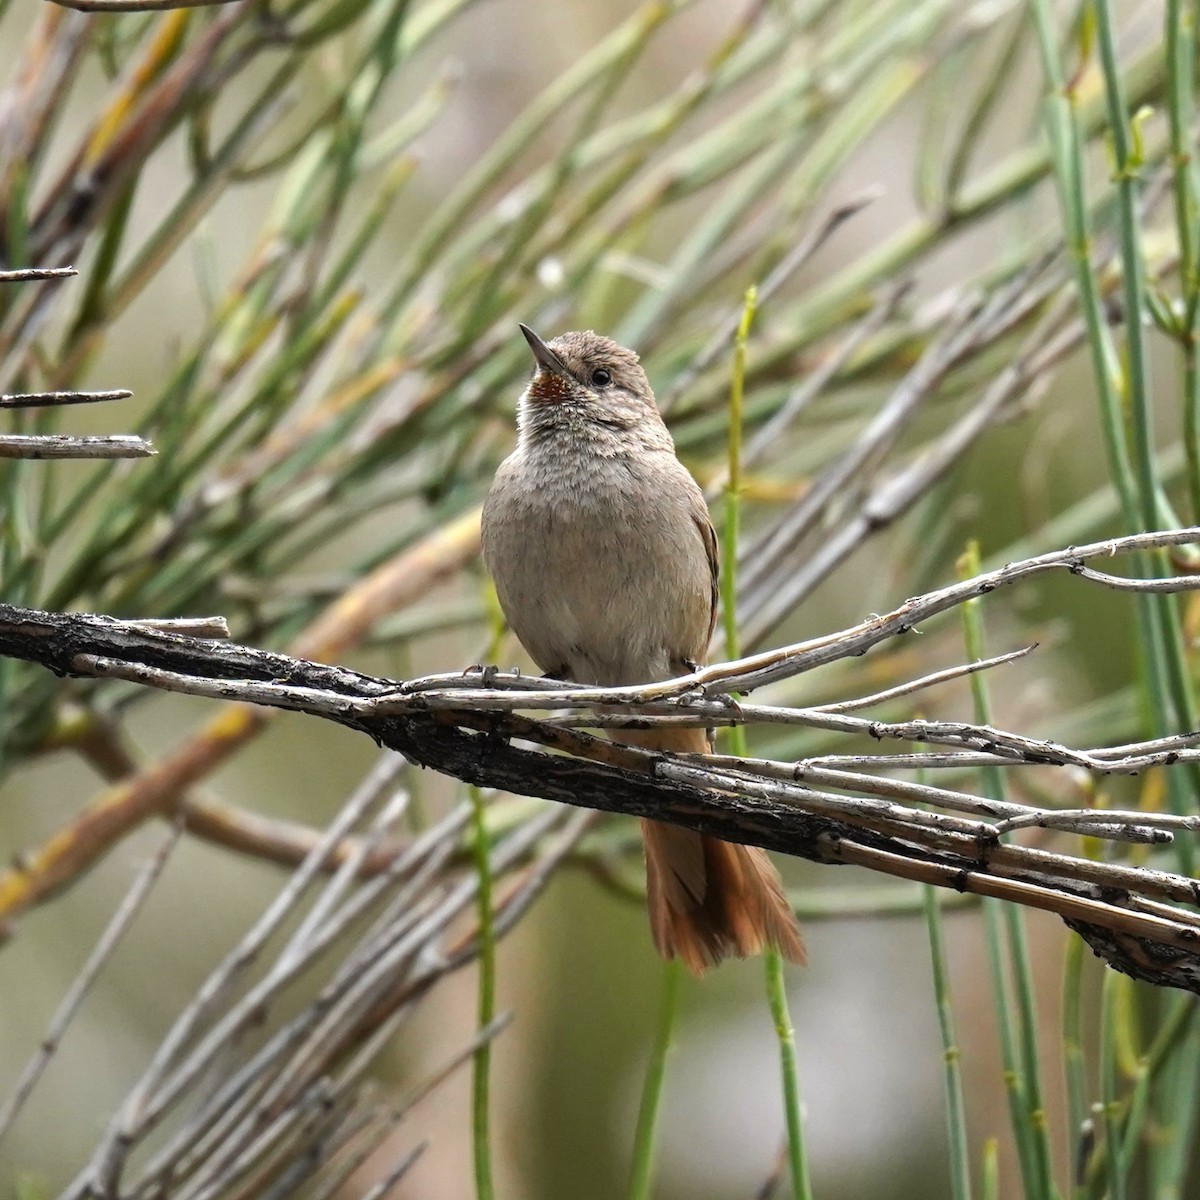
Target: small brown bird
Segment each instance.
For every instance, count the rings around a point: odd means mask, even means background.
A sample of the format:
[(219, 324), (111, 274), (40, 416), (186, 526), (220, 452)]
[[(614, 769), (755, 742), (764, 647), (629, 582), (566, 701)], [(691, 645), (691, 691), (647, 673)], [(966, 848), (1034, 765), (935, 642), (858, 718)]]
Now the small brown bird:
[[(614, 686), (660, 681), (688, 673), (704, 660), (717, 616), (718, 542), (702, 492), (678, 457), (636, 353), (590, 331), (566, 333), (548, 343), (521, 325), (538, 366), (518, 406), (518, 447), (499, 467), (483, 509), (483, 553), (509, 624), (537, 665), (549, 675), (583, 684)], [(796, 963), (805, 961), (804, 945), (777, 873), (765, 852), (656, 822), (641, 821), (646, 852), (649, 916), (655, 945), (666, 959), (677, 955), (697, 975), (730, 954), (745, 957), (773, 944)], [(704, 752), (711, 747), (703, 729), (621, 731), (621, 741), (657, 749)]]

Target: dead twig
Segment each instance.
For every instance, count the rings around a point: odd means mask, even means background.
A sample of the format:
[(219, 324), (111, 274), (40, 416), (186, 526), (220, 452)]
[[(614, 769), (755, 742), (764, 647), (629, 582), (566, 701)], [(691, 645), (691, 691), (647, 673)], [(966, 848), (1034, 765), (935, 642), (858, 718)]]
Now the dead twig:
[(6, 394), (0, 395), (0, 408), (36, 408), (95, 403), (131, 398), (134, 392), (124, 389), (116, 389), (105, 391), (56, 391), (50, 392)]
[(66, 8), (84, 12), (152, 12), (191, 8), (206, 7), (236, 2), (234, 0), (50, 0), (54, 3)]

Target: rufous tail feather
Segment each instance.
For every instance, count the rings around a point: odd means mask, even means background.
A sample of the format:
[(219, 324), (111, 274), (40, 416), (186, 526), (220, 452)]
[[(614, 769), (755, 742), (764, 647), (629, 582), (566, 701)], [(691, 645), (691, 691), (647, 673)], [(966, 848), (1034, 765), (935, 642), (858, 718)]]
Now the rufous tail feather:
[[(777, 871), (764, 850), (729, 842), (664, 823), (641, 820), (646, 856), (649, 918), (654, 943), (664, 958), (678, 957), (697, 975), (729, 956), (746, 957), (773, 945), (788, 959), (802, 965), (806, 960), (805, 946)], [(704, 753), (709, 747), (705, 730), (676, 728), (651, 731), (621, 731), (621, 740), (652, 748)]]

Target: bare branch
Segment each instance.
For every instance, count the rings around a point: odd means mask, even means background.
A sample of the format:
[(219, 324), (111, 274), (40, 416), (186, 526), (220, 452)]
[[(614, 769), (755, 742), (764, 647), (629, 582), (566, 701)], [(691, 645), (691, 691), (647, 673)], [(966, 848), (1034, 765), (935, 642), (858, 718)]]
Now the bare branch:
[(27, 268), (11, 270), (0, 270), (0, 284), (12, 282), (22, 282), (63, 278), (78, 275), (77, 269), (68, 266), (56, 268)]
[(125, 399), (132, 397), (133, 392), (126, 389), (88, 392), (82, 391), (59, 391), (34, 393), (0, 394), (0, 408), (35, 408), (93, 403)]
[(234, 3), (236, 0), (50, 0), (55, 4), (78, 11), (87, 12), (128, 12), (161, 11), (189, 8), (206, 7)]
[(82, 436), (61, 434), (45, 435), (10, 435), (0, 435), (0, 459), (56, 460), (61, 459), (120, 459), (149, 457), (156, 453), (151, 443), (136, 435), (116, 435)]
[[(422, 764), (478, 785), (675, 823), (696, 831), (829, 863), (850, 861), (903, 877), (1056, 911), (1119, 969), (1149, 981), (1200, 991), (1200, 927), (1192, 913), (1171, 906), (1200, 900), (1195, 881), (1158, 871), (1058, 854), (1002, 841), (1014, 829), (1037, 827), (1153, 844), (1196, 830), (1200, 821), (1136, 812), (1043, 809), (877, 776), (881, 768), (977, 763), (1072, 767), (1110, 774), (1200, 758), (1200, 730), (1117, 747), (1077, 748), (966, 720), (878, 722), (842, 711), (731, 704), (724, 689), (749, 690), (865, 650), (971, 598), (1054, 569), (1081, 574), (1087, 559), (1195, 541), (1200, 529), (1183, 529), (1133, 536), (1034, 557), (910, 600), (887, 615), (796, 646), (704, 668), (682, 679), (626, 688), (586, 688), (482, 670), (403, 683), (234, 644), (194, 639), (93, 615), (44, 613), (0, 605), (0, 654), (38, 661), (63, 674), (101, 674), (164, 689), (306, 712), (346, 725)], [(799, 723), (863, 738), (893, 738), (949, 747), (951, 754), (827, 756), (801, 763), (651, 753), (520, 713), (557, 708), (576, 722)], [(188, 1083), (184, 1072), (134, 1105), (108, 1145), (114, 1154)], [(269, 992), (326, 943), (328, 924), (317, 919), (263, 985)], [(312, 880), (349, 831), (337, 824), (313, 849), (298, 879)], [(500, 910), (500, 924), (514, 918), (551, 870), (555, 851)], [(263, 1152), (289, 1129), (247, 1127), (247, 1142), (230, 1143), (228, 1165), (253, 1144)], [(386, 925), (362, 963), (370, 971), (401, 932)], [(591, 817), (585, 813), (562, 833), (564, 848), (580, 838)], [(1083, 576), (1085, 582), (1121, 587), (1141, 581)], [(237, 1106), (218, 1109), (221, 1122), (244, 1120)], [(345, 888), (352, 868), (344, 863), (330, 887)], [(1016, 654), (956, 669), (951, 676), (1014, 658)], [(410, 869), (404, 852), (383, 878)], [(903, 688), (899, 694), (948, 675), (941, 671)], [(112, 1180), (111, 1167), (98, 1164), (98, 1179)], [(468, 902), (455, 891), (452, 908)], [(421, 924), (423, 909), (406, 918)]]

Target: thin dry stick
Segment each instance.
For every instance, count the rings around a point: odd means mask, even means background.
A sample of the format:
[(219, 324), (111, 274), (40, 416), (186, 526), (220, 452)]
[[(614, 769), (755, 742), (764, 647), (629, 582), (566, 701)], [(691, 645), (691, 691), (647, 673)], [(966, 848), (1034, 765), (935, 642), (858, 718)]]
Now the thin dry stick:
[(868, 867), (901, 877), (1043, 909), (1077, 921), (1195, 953), (1200, 944), (1200, 929), (1182, 924), (1174, 913), (1171, 920), (1116, 907), (1087, 897), (1066, 895), (1044, 886), (1014, 879), (997, 879), (986, 874), (930, 862), (920, 862), (842, 837), (830, 845), (830, 854), (841, 861)]
[[(252, 929), (227, 956), (219, 968), (210, 974), (186, 1010), (160, 1045), (148, 1069), (115, 1118), (112, 1126), (118, 1140), (127, 1136), (143, 1120), (150, 1096), (165, 1073), (178, 1057), (188, 1040), (256, 959), (268, 939), (293, 912), (300, 899), (318, 876), (321, 863), (365, 810), (376, 802), (382, 788), (390, 785), (394, 761), (383, 757), (374, 771), (337, 814), (321, 839)], [(228, 1034), (214, 1037), (203, 1059), (208, 1060)], [(281, 964), (277, 971), (283, 975), (296, 968), (298, 958), (293, 954), (287, 964)], [(110, 1170), (101, 1172), (101, 1178), (114, 1178)]]
[(105, 391), (59, 391), (32, 393), (0, 394), (0, 408), (36, 408), (94, 403), (132, 398), (133, 392), (124, 388)]
[(11, 270), (0, 270), (0, 283), (19, 282), (64, 278), (77, 275), (77, 270), (70, 266), (54, 268), (27, 268)]
[(206, 7), (237, 2), (234, 0), (51, 0), (62, 7), (84, 12), (152, 12), (191, 8)]
[(95, 945), (84, 966), (62, 999), (37, 1050), (25, 1067), (11, 1093), (0, 1107), (0, 1143), (11, 1127), (57, 1050), (68, 1027), (78, 1011), (99, 974), (108, 961), (152, 890), (178, 841), (182, 830), (176, 825), (138, 875)]
[[(381, 1003), (390, 1014), (367, 1041), (386, 1038), (388, 1029), (429, 986), (457, 964), (434, 949), (448, 924), (471, 905), (476, 883), (473, 874), (441, 894), (430, 888), (430, 879), (413, 879), (409, 894), (399, 893), (309, 1008), (287, 1026), (239, 1072), (207, 1099), (199, 1114), (150, 1163), (143, 1177), (157, 1186), (167, 1179), (178, 1182), (201, 1169), (209, 1179), (254, 1151), (263, 1152), (288, 1129), (275, 1119), (303, 1101), (309, 1081), (326, 1078), (331, 1060), (355, 1040), (362, 1025), (378, 1021)], [(119, 1169), (130, 1148), (152, 1130), (161, 1112), (190, 1094), (192, 1078), (210, 1060), (214, 1038), (227, 1041), (230, 1035), (229, 1021), (239, 1012), (252, 1016), (263, 1009), (263, 998), (256, 990), (240, 1001), (223, 1022), (200, 1042), (156, 1099), (147, 1120), (97, 1152), (98, 1164)], [(495, 850), (495, 871), (507, 870), (535, 845), (562, 813), (553, 810), (506, 838)], [(372, 1056), (367, 1045), (337, 1088), (349, 1087)]]
[(352, 1157), (324, 1185), (312, 1200), (328, 1200), (345, 1185), (351, 1176), (362, 1167), (409, 1111), (472, 1058), (479, 1048), (491, 1042), (512, 1023), (512, 1011), (500, 1014), (485, 1026), (481, 1027), (468, 1043), (443, 1066), (430, 1075), (398, 1103), (378, 1125), (365, 1145), (357, 1149)]
[[(917, 454), (910, 463), (880, 480), (858, 501), (856, 510), (846, 516), (799, 560), (795, 551), (803, 532), (796, 527), (780, 547), (779, 553), (760, 583), (748, 589), (746, 608), (749, 614), (744, 643), (758, 645), (832, 569), (871, 536), (895, 521), (964, 455), (967, 449), (1019, 399), (1028, 397), (1044, 386), (1060, 360), (1084, 339), (1082, 324), (1078, 322), (1068, 328), (1069, 336), (1057, 338), (1052, 335), (1065, 318), (1067, 292), (1063, 291), (1063, 303), (1048, 316), (978, 400), (940, 437)], [(810, 511), (809, 528), (813, 528), (821, 510)], [(882, 463), (883, 453), (874, 456)]]
[(10, 435), (0, 435), (0, 459), (58, 460), (67, 459), (124, 459), (149, 457), (156, 453), (151, 443), (136, 435), (105, 435), (87, 436), (60, 434), (40, 435)]
[[(764, 305), (828, 240), (842, 225), (878, 198), (881, 192), (876, 188), (871, 188), (845, 201), (827, 215), (797, 243), (793, 250), (783, 257), (758, 288), (759, 302)], [(716, 362), (732, 345), (741, 320), (741, 306), (728, 315), (706, 345), (676, 378), (669, 389), (659, 398), (662, 411), (668, 412), (694, 381)]]
[[(744, 456), (744, 466), (748, 467), (760, 461), (771, 447), (776, 446), (788, 428), (796, 419), (848, 365), (861, 348), (873, 337), (880, 332), (912, 289), (911, 281), (902, 281), (886, 290), (883, 296), (865, 318), (852, 328), (842, 342), (806, 376), (772, 417), (749, 439)], [(710, 499), (718, 494), (725, 481), (723, 474), (718, 483), (711, 484), (707, 490)]]
[[(280, 969), (284, 970), (296, 963), (316, 937), (318, 931), (342, 901), (351, 884), (358, 876), (361, 865), (379, 838), (395, 827), (407, 809), (410, 797), (406, 792), (397, 792), (376, 818), (368, 835), (360, 839), (353, 852), (348, 855), (306, 916), (290, 937), (287, 945), (279, 956)], [(390, 750), (382, 753), (355, 796), (368, 797), (368, 806), (377, 803), (384, 794), (393, 789), (407, 764), (402, 756)], [(343, 840), (340, 836), (334, 839), (333, 846)]]
[(849, 700), (814, 706), (809, 711), (835, 713), (848, 712), (876, 705), (985, 670), (1018, 660), (1033, 652), (1038, 647), (1035, 643), (1019, 649), (974, 662), (954, 666), (869, 695)]
[[(547, 692), (456, 690), (411, 692), (404, 688), (363, 697), (330, 690), (242, 678), (210, 679), (100, 656), (80, 654), (71, 658), (71, 671), (216, 699), (234, 699), (318, 715), (349, 722), (419, 713), (533, 709), (566, 706), (584, 708), (601, 705), (636, 710), (636, 715), (624, 720), (607, 713), (569, 721), (551, 719), (548, 726), (565, 729), (573, 725), (637, 725), (650, 716), (674, 717), (677, 724), (700, 725), (763, 723), (803, 726), (870, 737), (985, 749), (997, 756), (1028, 764), (1067, 765), (1108, 773), (1136, 773), (1152, 766), (1190, 761), (1200, 753), (1186, 748), (1200, 741), (1200, 732), (1174, 737), (1172, 748), (1149, 753), (1144, 745), (1122, 758), (1098, 750), (1078, 750), (1056, 743), (970, 722), (917, 720), (885, 722), (825, 710), (759, 705), (737, 705), (668, 694), (680, 690), (671, 684)], [(681, 705), (686, 715), (675, 718)]]
[(930, 400), (940, 384), (957, 364), (1025, 319), (1061, 282), (1056, 275), (1047, 275), (1048, 260), (1044, 260), (990, 296), (968, 295), (957, 298), (939, 334), (856, 440), (819, 478), (793, 509), (746, 550), (745, 587), (750, 590), (767, 578), (779, 560), (807, 533), (834, 498), (854, 482), (860, 485), (872, 472), (869, 464), (881, 462), (921, 405)]
[[(167, 1039), (182, 1048), (191, 1039), (185, 1057), (166, 1075), (158, 1064), (168, 1057), (160, 1051), (126, 1103), (128, 1122), (114, 1123), (94, 1159), (93, 1173), (111, 1175), (124, 1158), (129, 1145), (153, 1129), (168, 1109), (185, 1098), (223, 1045), (232, 1044), (252, 1025), (288, 984), (386, 895), (393, 900), (377, 921), (377, 928), (386, 929), (392, 942), (428, 925), (428, 918), (441, 900), (430, 888), (456, 847), (469, 809), (463, 805), (423, 836), (388, 875), (373, 880), (333, 914), (286, 963), (276, 963), (264, 979), (237, 1001), (218, 1021), (200, 1035), (197, 1026), (199, 995), (180, 1016)], [(302, 1017), (284, 1030), (239, 1074), (224, 1082), (146, 1170), (152, 1178), (177, 1169), (172, 1166), (198, 1138), (211, 1137), (213, 1122), (232, 1123), (242, 1107), (252, 1103), (256, 1095), (249, 1084), (296, 1044), (337, 992), (329, 991), (309, 1017)], [(378, 960), (382, 947), (369, 930), (332, 989), (351, 987), (367, 965)], [(225, 989), (221, 969), (204, 985), (203, 994)], [(232, 962), (253, 949), (246, 941), (229, 956)], [(270, 1076), (263, 1076), (259, 1087), (265, 1087)], [(526, 835), (535, 838), (541, 833), (535, 829)], [(296, 895), (295, 876), (289, 886)]]
[(364, 1194), (363, 1200), (384, 1200), (387, 1196), (403, 1178), (428, 1146), (428, 1141), (423, 1141), (406, 1154), (389, 1172)]

